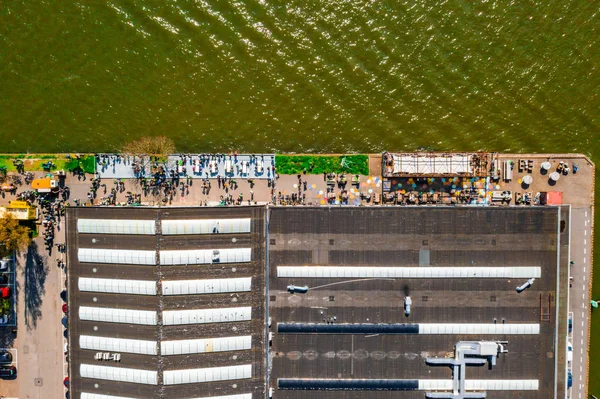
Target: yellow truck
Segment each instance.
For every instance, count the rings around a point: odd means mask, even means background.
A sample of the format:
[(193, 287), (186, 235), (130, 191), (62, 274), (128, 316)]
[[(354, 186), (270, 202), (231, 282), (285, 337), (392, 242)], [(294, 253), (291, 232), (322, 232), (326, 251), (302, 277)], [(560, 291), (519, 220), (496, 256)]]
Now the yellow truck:
[(47, 178), (36, 179), (32, 181), (32, 188), (40, 193), (49, 193), (58, 190), (59, 187), (58, 180), (50, 177), (45, 177)]
[(0, 207), (0, 217), (5, 217), (6, 214), (11, 214), (18, 220), (37, 220), (39, 216), (38, 208), (29, 204), (28, 202), (24, 201), (10, 201), (8, 206)]

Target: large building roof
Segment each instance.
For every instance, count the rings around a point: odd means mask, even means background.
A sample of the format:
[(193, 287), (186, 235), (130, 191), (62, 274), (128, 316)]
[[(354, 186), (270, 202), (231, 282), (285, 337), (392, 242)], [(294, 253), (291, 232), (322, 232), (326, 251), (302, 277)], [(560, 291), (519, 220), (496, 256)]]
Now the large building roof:
[[(342, 207), (131, 208), (69, 207), (67, 220), (70, 360), (70, 388), (73, 399), (258, 399), (267, 397), (293, 399), (322, 399), (395, 398), (401, 389), (403, 398), (461, 398), (464, 393), (485, 393), (489, 399), (513, 396), (525, 399), (563, 397), (565, 392), (566, 320), (569, 209), (565, 207), (452, 207)], [(519, 294), (515, 288), (532, 279), (533, 285)]]
[[(308, 395), (312, 398), (423, 398), (450, 398), (454, 387), (452, 369), (435, 364), (438, 360), (459, 363), (455, 351), (473, 341), (509, 350), (494, 357), (486, 356), (467, 360), (487, 367), (465, 366), (464, 387), (466, 393), (485, 392), (490, 399), (511, 397), (544, 399), (565, 396), (565, 343), (557, 339), (566, 319), (566, 277), (562, 271), (568, 262), (562, 254), (568, 242), (568, 227), (559, 232), (561, 221), (568, 219), (568, 211), (558, 208), (378, 207), (369, 208), (272, 208), (269, 219), (269, 315), (274, 336), (271, 350), (273, 366), (268, 385), (274, 389), (273, 398), (300, 399)], [(535, 277), (534, 285), (521, 293), (516, 293), (516, 287)], [(306, 293), (290, 293), (290, 286), (309, 288)], [(408, 317), (405, 312), (406, 296), (411, 298), (411, 309)], [(557, 302), (564, 308), (557, 312)]]
[(259, 206), (233, 209), (212, 208), (122, 209), (95, 207), (77, 207), (68, 209), (67, 224), (69, 297), (70, 389), (72, 399), (139, 399), (154, 398), (187, 399), (219, 396), (229, 399), (252, 399), (266, 396), (266, 358), (265, 263), (265, 209)]

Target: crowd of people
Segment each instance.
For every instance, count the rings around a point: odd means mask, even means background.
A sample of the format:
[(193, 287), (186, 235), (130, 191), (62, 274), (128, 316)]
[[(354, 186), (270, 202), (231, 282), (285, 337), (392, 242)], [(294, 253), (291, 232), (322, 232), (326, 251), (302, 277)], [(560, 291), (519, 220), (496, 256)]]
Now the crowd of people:
[[(233, 164), (237, 163), (237, 154), (231, 155), (222, 154), (212, 155), (201, 154), (193, 156), (182, 154), (175, 170), (155, 159), (151, 159), (151, 174), (139, 173), (134, 179), (112, 179), (102, 178), (102, 173), (96, 173), (89, 180), (90, 185), (85, 199), (86, 190), (80, 186), (88, 177), (80, 170), (72, 172), (80, 182), (74, 196), (62, 177), (59, 188), (49, 193), (40, 194), (32, 189), (18, 192), (17, 199), (26, 201), (33, 205), (39, 205), (42, 213), (42, 235), (46, 249), (50, 255), (55, 246), (60, 252), (64, 245), (55, 243), (55, 234), (65, 210), (65, 206), (102, 205), (141, 205), (145, 203), (155, 203), (170, 204), (179, 197), (183, 201), (189, 195), (195, 179), (187, 175), (185, 167), (191, 165), (193, 171), (201, 175), (203, 170), (211, 167), (211, 163), (231, 160)], [(236, 205), (250, 205), (258, 203), (255, 197), (255, 187), (256, 183), (254, 178), (244, 178), (242, 186), (238, 178), (218, 174), (210, 178), (196, 176), (196, 184), (200, 185), (201, 190), (194, 191), (194, 197), (188, 201), (206, 206), (219, 204), (223, 206)], [(277, 180), (278, 176), (272, 164), (270, 168), (273, 177), (265, 180), (268, 192), (264, 193), (265, 186), (257, 188), (261, 193), (278, 205), (301, 205), (307, 203), (308, 183), (303, 175), (298, 175), (297, 191), (289, 193), (276, 191)], [(325, 174), (324, 178), (327, 182), (327, 201), (331, 203), (347, 203), (346, 179), (344, 175), (336, 176)], [(148, 165), (142, 165), (139, 158), (116, 155), (97, 155), (101, 169), (120, 162), (146, 172)], [(24, 178), (26, 184), (30, 184), (34, 177), (34, 173), (21, 171), (14, 180), (22, 185), (21, 179)], [(262, 156), (250, 156), (248, 163), (262, 162)], [(56, 263), (63, 268), (65, 264), (58, 258)], [(213, 178), (217, 181), (216, 187), (212, 186)], [(334, 193), (335, 184), (338, 189), (338, 193)]]

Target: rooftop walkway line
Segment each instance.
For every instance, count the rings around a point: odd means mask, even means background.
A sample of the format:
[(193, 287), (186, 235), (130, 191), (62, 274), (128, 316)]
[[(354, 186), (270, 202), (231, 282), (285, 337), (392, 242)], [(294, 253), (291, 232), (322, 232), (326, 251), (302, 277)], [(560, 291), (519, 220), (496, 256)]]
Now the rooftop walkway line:
[[(284, 390), (396, 390), (400, 391), (421, 390), (452, 390), (453, 380), (433, 380), (411, 379), (321, 379), (299, 378), (279, 378), (277, 381), (278, 388)], [(539, 380), (467, 380), (465, 386), (466, 390), (478, 390), (482, 389), (487, 390), (539, 390)]]
[(315, 323), (277, 323), (277, 330), (279, 333), (298, 334), (309, 334), (313, 333), (330, 334), (400, 334), (439, 335), (457, 335), (462, 334), (485, 335), (495, 335), (499, 334), (514, 335), (535, 335), (540, 333), (540, 324), (472, 324), (450, 323), (423, 323), (415, 324), (407, 323), (385, 324), (337, 324)]
[(533, 266), (499, 267), (489, 266), (457, 267), (404, 267), (382, 266), (372, 267), (363, 266), (277, 266), (277, 277), (310, 278), (541, 278), (541, 267)]

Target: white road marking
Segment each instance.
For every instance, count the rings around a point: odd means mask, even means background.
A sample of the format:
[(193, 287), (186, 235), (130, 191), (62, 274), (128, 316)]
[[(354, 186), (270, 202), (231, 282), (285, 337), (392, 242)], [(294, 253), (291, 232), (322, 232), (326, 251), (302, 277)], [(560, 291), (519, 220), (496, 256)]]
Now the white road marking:
[[(582, 310), (582, 318), (584, 318), (584, 313)], [(583, 335), (583, 332), (582, 333)]]
[(582, 328), (584, 325), (584, 321), (582, 321)]
[(583, 339), (582, 337), (580, 344), (583, 345)]
[[(585, 299), (585, 293), (583, 293), (582, 296), (583, 299)], [(586, 287), (584, 286), (583, 286), (584, 288)]]
[(584, 283), (586, 281), (586, 277), (584, 274), (583, 279)]
[(584, 245), (587, 245), (587, 239), (584, 239)]
[[(586, 267), (584, 266), (584, 270), (583, 268), (584, 274), (586, 271)], [(586, 263), (586, 259), (584, 256), (584, 264)]]
[(585, 215), (586, 218), (587, 216), (587, 211), (584, 211)]
[(584, 230), (584, 236), (587, 236), (587, 230)]
[(584, 252), (585, 255), (587, 253), (587, 249), (585, 247), (583, 252)]

